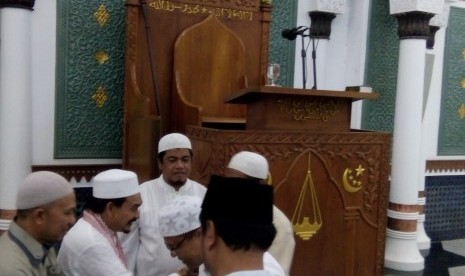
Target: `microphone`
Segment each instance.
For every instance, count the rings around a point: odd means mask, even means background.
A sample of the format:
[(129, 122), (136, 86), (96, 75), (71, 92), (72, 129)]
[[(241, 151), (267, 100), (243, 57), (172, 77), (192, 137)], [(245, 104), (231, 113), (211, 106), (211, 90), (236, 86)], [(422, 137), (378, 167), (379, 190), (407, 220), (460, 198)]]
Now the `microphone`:
[(295, 40), (298, 35), (303, 35), (304, 32), (310, 28), (303, 26), (299, 26), (291, 29), (284, 29), (282, 32), (282, 37), (287, 39), (290, 40)]

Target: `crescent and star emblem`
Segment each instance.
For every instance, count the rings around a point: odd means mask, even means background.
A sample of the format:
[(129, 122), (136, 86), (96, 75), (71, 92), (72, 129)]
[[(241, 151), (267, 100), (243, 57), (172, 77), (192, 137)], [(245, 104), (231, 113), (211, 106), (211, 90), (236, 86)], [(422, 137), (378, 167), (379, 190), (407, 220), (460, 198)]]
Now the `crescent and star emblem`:
[(361, 176), (362, 178), (364, 170), (366, 169), (361, 166), (363, 165), (359, 165), (358, 167), (354, 169), (346, 168), (346, 169), (343, 174), (342, 181), (344, 189), (348, 192), (353, 193), (357, 192), (358, 191), (362, 188), (363, 184), (361, 180)]

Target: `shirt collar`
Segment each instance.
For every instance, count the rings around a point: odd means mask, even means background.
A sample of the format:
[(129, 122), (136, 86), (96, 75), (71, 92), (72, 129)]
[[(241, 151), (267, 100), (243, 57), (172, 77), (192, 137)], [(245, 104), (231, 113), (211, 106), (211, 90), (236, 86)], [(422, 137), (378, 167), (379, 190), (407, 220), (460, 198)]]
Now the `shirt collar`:
[(48, 253), (48, 249), (36, 240), (28, 233), (13, 221), (12, 221), (9, 228), (8, 232), (11, 238), (23, 251), (29, 259), (32, 264), (37, 264), (43, 260)]

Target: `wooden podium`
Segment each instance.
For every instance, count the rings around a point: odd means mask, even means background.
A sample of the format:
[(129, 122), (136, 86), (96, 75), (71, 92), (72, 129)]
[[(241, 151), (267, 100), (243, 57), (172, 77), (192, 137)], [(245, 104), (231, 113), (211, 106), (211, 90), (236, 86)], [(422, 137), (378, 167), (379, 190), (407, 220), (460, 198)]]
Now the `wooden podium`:
[(268, 159), (275, 193), (275, 203), (288, 217), (294, 225), (296, 247), (291, 276), (325, 275), (370, 276), (383, 274), (385, 237), (389, 184), (390, 134), (366, 131), (350, 131), (351, 103), (356, 100), (377, 98), (377, 93), (308, 90), (277, 87), (262, 86), (255, 88), (248, 88), (228, 97), (227, 102), (247, 104), (246, 130), (224, 130), (190, 126), (187, 133), (193, 144), (194, 157), (192, 178), (206, 185), (211, 174), (222, 174), (231, 156), (238, 151), (247, 150), (260, 153)]
[(257, 130), (298, 130), (336, 132), (342, 131), (347, 133), (350, 129), (351, 105), (353, 101), (364, 99), (377, 99), (378, 93), (368, 93), (337, 91), (294, 89), (275, 86), (261, 86), (259, 87), (250, 87), (240, 91), (226, 98), (225, 101), (229, 103), (246, 104), (247, 108), (246, 129)]

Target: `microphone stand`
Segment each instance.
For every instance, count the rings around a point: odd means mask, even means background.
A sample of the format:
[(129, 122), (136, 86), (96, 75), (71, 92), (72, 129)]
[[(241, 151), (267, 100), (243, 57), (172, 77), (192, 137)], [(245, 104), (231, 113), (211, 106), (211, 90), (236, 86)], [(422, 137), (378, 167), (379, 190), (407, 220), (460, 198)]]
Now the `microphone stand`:
[(302, 65), (303, 83), (303, 89), (306, 89), (307, 76), (306, 69), (307, 65), (306, 60), (306, 53), (304, 41), (304, 35), (301, 35), (301, 49)]
[(317, 89), (317, 83), (316, 66), (316, 55), (315, 42), (314, 38), (311, 38), (312, 42), (312, 56), (313, 66), (313, 70), (314, 86), (313, 85), (312, 89)]

